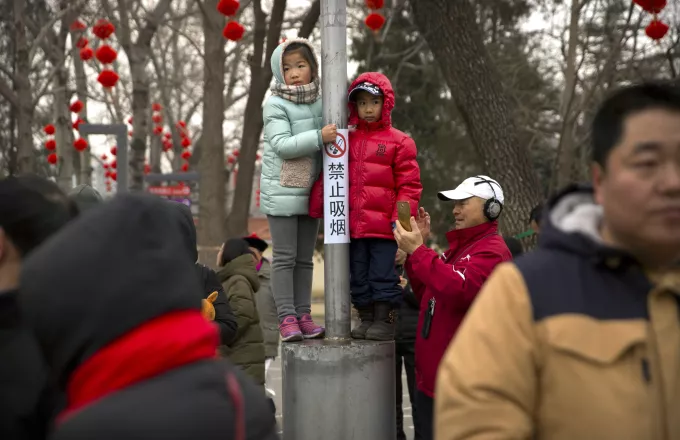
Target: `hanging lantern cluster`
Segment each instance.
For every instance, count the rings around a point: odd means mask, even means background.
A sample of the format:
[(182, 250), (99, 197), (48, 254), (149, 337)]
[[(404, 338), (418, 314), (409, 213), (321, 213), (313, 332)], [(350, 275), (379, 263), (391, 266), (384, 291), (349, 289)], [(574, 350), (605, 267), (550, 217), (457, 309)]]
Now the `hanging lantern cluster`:
[(118, 73), (108, 66), (112, 64), (117, 60), (117, 51), (105, 41), (115, 32), (115, 27), (112, 23), (105, 19), (99, 19), (95, 24), (92, 29), (93, 34), (103, 42), (97, 49), (94, 55), (99, 62), (104, 65), (104, 69), (100, 73), (97, 80), (105, 89), (110, 89), (116, 86), (119, 79)]
[(44, 133), (49, 137), (45, 142), (45, 149), (50, 152), (47, 156), (47, 162), (52, 165), (56, 165), (58, 161), (57, 153), (55, 153), (56, 149), (56, 142), (54, 138), (54, 135), (56, 131), (54, 124), (46, 124), (43, 129)]
[(182, 172), (187, 172), (189, 169), (189, 160), (193, 154), (189, 150), (192, 144), (187, 126), (187, 124), (183, 121), (178, 121), (176, 125), (180, 135), (181, 139), (181, 145), (183, 149), (181, 156), (184, 161), (181, 167)]
[(108, 163), (109, 157), (106, 153), (101, 155), (102, 166), (104, 170), (104, 174), (106, 190), (107, 192), (111, 192), (112, 186), (112, 182), (117, 181), (117, 162), (115, 158), (117, 154), (117, 146), (113, 145), (110, 149), (111, 159)]
[(80, 58), (84, 61), (88, 61), (94, 57), (94, 53), (93, 49), (89, 46), (89, 39), (84, 35), (87, 29), (87, 25), (80, 20), (76, 20), (71, 24), (70, 29), (74, 34), (79, 35), (79, 37), (76, 41), (75, 45), (79, 50), (79, 54)]
[(240, 152), (238, 149), (234, 149), (234, 150), (227, 154), (226, 165), (231, 168), (235, 167), (237, 163), (237, 162)]
[[(223, 37), (232, 41), (238, 41), (242, 39), (245, 29), (241, 24), (231, 18), (223, 29)], [(233, 17), (238, 11), (240, 4), (238, 0), (220, 0), (217, 6), (218, 12), (227, 17)]]
[(645, 29), (645, 32), (648, 37), (657, 42), (665, 36), (669, 30), (669, 26), (658, 18), (658, 14), (667, 6), (667, 0), (633, 0), (633, 2), (642, 8), (646, 12), (652, 15), (652, 19)]
[(163, 127), (162, 123), (163, 121), (163, 117), (161, 112), (162, 108), (161, 104), (157, 103), (152, 103), (152, 120), (155, 125), (153, 131), (154, 135), (161, 136), (163, 133)]
[[(83, 110), (84, 106), (83, 102), (77, 99), (71, 103), (69, 107), (69, 110), (76, 115), (76, 120), (72, 124), (72, 128), (77, 131), (79, 131), (79, 126), (87, 121), (80, 118), (79, 115)], [(83, 138), (79, 138), (74, 141), (73, 146), (78, 152), (82, 152), (86, 150), (89, 146), (87, 141)]]
[(371, 12), (364, 20), (365, 25), (374, 32), (376, 33), (382, 28), (386, 21), (384, 16), (378, 11), (383, 8), (384, 4), (384, 0), (365, 0), (365, 5)]

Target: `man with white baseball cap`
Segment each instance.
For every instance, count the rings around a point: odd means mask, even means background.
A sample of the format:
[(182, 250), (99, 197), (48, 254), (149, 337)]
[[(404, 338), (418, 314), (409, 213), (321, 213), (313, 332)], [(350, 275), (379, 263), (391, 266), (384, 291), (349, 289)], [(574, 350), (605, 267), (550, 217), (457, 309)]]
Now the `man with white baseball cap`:
[(406, 231), (398, 222), (394, 234), (399, 247), (409, 255), (405, 266), (412, 288), (420, 302), (420, 313), (416, 338), (416, 379), (417, 383), (416, 404), (418, 411), (417, 423), (424, 440), (433, 439), (433, 408), (435, 384), (437, 369), (446, 349), (454, 336), (481, 287), (497, 264), (512, 258), (503, 238), (498, 233), (497, 221), (503, 209), (504, 195), (499, 182), (487, 176), (479, 175), (466, 179), (455, 189), (437, 193), (440, 200), (453, 202), (453, 212), (455, 219), (455, 229), (445, 234), (450, 248), (441, 256), (424, 245), (430, 233), (430, 215), (421, 207), (419, 211), (418, 220), (411, 218), (411, 232)]

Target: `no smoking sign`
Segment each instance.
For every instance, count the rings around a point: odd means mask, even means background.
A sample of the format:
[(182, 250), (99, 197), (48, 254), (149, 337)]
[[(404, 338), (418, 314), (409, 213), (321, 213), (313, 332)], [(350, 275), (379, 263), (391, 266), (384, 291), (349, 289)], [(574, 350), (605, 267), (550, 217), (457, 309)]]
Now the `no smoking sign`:
[(340, 158), (344, 156), (347, 150), (347, 144), (346, 139), (344, 135), (338, 132), (335, 142), (331, 143), (325, 145), (325, 150), (327, 155), (332, 158)]

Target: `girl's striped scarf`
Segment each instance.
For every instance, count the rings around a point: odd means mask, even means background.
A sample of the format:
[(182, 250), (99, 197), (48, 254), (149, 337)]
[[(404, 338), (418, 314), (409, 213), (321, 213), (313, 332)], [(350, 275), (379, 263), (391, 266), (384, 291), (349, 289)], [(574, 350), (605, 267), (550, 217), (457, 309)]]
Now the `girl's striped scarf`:
[(315, 78), (313, 82), (309, 84), (298, 86), (292, 86), (277, 82), (270, 88), (273, 94), (296, 104), (312, 104), (318, 100), (320, 93), (320, 87), (318, 78)]

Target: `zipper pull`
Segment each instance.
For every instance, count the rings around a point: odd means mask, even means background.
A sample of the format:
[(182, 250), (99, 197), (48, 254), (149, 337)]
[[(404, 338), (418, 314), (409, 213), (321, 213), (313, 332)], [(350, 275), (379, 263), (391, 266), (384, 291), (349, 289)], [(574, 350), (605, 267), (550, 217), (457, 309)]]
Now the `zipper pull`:
[(436, 299), (434, 298), (433, 297), (430, 301), (430, 316), (433, 316), (435, 311)]

